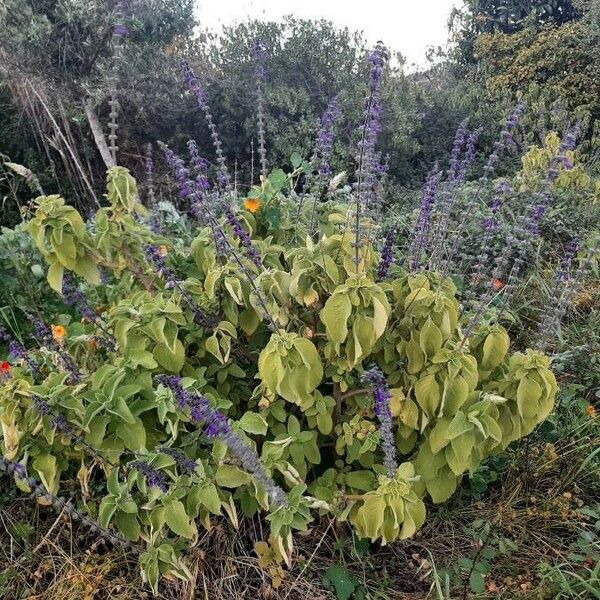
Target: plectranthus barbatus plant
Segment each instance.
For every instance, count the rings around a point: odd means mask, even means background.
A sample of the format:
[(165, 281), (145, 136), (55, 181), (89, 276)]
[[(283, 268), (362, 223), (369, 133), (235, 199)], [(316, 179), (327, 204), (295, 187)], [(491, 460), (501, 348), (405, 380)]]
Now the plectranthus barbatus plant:
[[(557, 387), (546, 356), (539, 350), (512, 352), (509, 335), (499, 323), (463, 310), (451, 270), (436, 272), (451, 244), (447, 239), (437, 261), (430, 261), (435, 224), (444, 214), (446, 199), (440, 202), (441, 169), (433, 169), (425, 185), (418, 221), (407, 258), (399, 251), (401, 224), (381, 219), (380, 197), (388, 160), (378, 146), (382, 113), (382, 86), (387, 54), (382, 44), (369, 54), (370, 77), (360, 136), (354, 189), (328, 191), (312, 235), (305, 235), (309, 211), (298, 211), (295, 187), (303, 170), (315, 170), (328, 179), (337, 109), (334, 104), (322, 120), (314, 163), (294, 159), (293, 172), (272, 172), (261, 187), (243, 184), (262, 195), (251, 209), (237, 197), (237, 179), (231, 177), (205, 89), (186, 65), (185, 80), (206, 118), (216, 157), (216, 168), (200, 155), (196, 143), (189, 141), (185, 160), (169, 147), (161, 146), (174, 181), (172, 193), (160, 184), (161, 198), (170, 194), (186, 217), (187, 237), (151, 230), (132, 214), (142, 212), (135, 182), (123, 166), (108, 170), (110, 208), (97, 212), (93, 227), (87, 226), (75, 208), (51, 196), (37, 200), (30, 230), (48, 266), (47, 281), (93, 321), (92, 302), (80, 296), (88, 288), (102, 303), (102, 324), (118, 341), (113, 352), (86, 344), (91, 324), (58, 319), (62, 328), (40, 330), (32, 355), (42, 367), (38, 378), (22, 365), (10, 365), (0, 380), (0, 403), (6, 464), (23, 464), (55, 498), (62, 488), (97, 508), (99, 526), (123, 537), (141, 550), (140, 564), (147, 581), (156, 592), (159, 576), (189, 578), (184, 551), (195, 544), (200, 530), (251, 516), (289, 559), (294, 547), (294, 534), (322, 515), (373, 541), (388, 543), (415, 535), (433, 504), (447, 501), (483, 461), (529, 433), (551, 412)], [(464, 127), (458, 135), (444, 185), (462, 189), (469, 177), (478, 143), (478, 130)], [(491, 202), (477, 220), (483, 230), (500, 235), (509, 191), (487, 169)], [(579, 257), (563, 268), (572, 281), (585, 276), (585, 263)], [(74, 379), (60, 356), (68, 351), (80, 375)], [(99, 268), (108, 270), (111, 276), (100, 286)], [(452, 224), (459, 205), (450, 199)], [(513, 247), (502, 273), (516, 254)]]

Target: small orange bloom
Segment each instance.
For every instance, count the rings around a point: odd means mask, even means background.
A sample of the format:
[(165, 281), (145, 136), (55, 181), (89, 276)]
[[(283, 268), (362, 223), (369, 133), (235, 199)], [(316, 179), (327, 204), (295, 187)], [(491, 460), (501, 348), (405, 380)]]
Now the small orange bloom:
[(257, 198), (248, 198), (244, 201), (244, 205), (246, 209), (253, 213), (255, 213), (259, 210), (261, 205), (261, 201)]
[(505, 287), (506, 283), (499, 279), (495, 278), (492, 279), (492, 284), (493, 288), (497, 291), (499, 291)]
[(9, 362), (7, 361), (3, 361), (0, 365), (0, 372), (3, 374), (9, 373), (11, 369), (11, 366)]
[(167, 246), (165, 245), (160, 245), (158, 249), (158, 252), (159, 256), (163, 257), (167, 255), (168, 253)]
[(592, 418), (595, 418), (597, 415), (597, 411), (595, 407), (596, 406), (590, 405), (589, 404), (586, 410), (587, 414)]
[(52, 334), (55, 341), (59, 342), (63, 340), (67, 333), (67, 331), (65, 327), (61, 325), (52, 325)]

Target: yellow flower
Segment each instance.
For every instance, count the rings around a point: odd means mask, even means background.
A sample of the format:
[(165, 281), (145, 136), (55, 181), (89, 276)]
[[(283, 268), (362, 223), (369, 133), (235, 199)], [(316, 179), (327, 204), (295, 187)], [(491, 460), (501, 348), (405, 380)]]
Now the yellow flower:
[(168, 251), (166, 245), (160, 245), (158, 249), (158, 252), (159, 256), (163, 257), (167, 255), (168, 253)]
[(596, 408), (592, 405), (588, 405), (587, 409), (586, 410), (587, 414), (592, 418), (594, 418), (597, 416), (597, 412)]
[(63, 340), (67, 333), (67, 331), (65, 327), (61, 325), (52, 325), (52, 334), (55, 341), (59, 342)]
[(244, 201), (244, 205), (246, 209), (253, 213), (255, 213), (259, 210), (261, 205), (261, 201), (257, 198), (248, 198)]

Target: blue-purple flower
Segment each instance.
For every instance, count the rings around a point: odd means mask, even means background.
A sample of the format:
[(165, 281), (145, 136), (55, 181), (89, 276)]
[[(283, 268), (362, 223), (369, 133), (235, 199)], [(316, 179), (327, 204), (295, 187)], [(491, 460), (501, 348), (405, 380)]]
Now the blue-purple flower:
[(170, 289), (177, 289), (188, 307), (193, 313), (196, 324), (205, 327), (214, 327), (216, 320), (213, 316), (207, 314), (202, 310), (188, 290), (184, 286), (182, 281), (178, 278), (176, 274), (166, 263), (166, 248), (163, 246), (148, 245), (146, 248), (146, 257), (151, 264), (155, 267), (157, 274), (165, 279), (165, 288)]
[(384, 280), (388, 275), (394, 260), (393, 249), (397, 234), (397, 229), (393, 226), (388, 232), (385, 239), (379, 264), (377, 277), (378, 281)]
[(390, 407), (390, 403), (392, 396), (386, 379), (379, 367), (374, 367), (364, 373), (363, 378), (364, 382), (371, 387), (375, 402), (374, 411), (380, 423), (380, 428), (381, 444), (384, 455), (384, 465), (388, 472), (390, 478), (394, 477), (398, 467), (393, 429), (392, 416)]
[(411, 267), (416, 270), (419, 266), (421, 261), (421, 255), (428, 245), (432, 222), (433, 211), (439, 188), (442, 176), (442, 172), (436, 162), (433, 169), (428, 176), (422, 190), (422, 197), (420, 210), (415, 229), (413, 241), (410, 256), (412, 259)]
[(183, 473), (190, 475), (194, 474), (198, 466), (196, 462), (188, 457), (184, 452), (177, 448), (169, 447), (159, 447), (159, 452), (172, 458)]
[(135, 470), (147, 478), (146, 479), (148, 486), (158, 488), (162, 493), (167, 493), (169, 489), (168, 480), (165, 474), (155, 469), (145, 462), (138, 460), (129, 463), (130, 468)]
[(188, 390), (183, 387), (182, 378), (178, 376), (156, 375), (155, 380), (171, 390), (181, 409), (189, 409), (193, 421), (204, 422), (204, 433), (211, 438), (221, 438), (235, 457), (239, 460), (244, 468), (252, 473), (265, 489), (274, 505), (279, 506), (287, 506), (287, 495), (272, 479), (265, 470), (257, 453), (233, 430), (226, 416), (212, 406), (209, 400), (204, 396), (192, 390)]
[(330, 103), (322, 117), (316, 140), (314, 155), (318, 163), (318, 174), (324, 177), (332, 176), (331, 160), (334, 138), (334, 129), (337, 122), (341, 116), (341, 105), (339, 96), (336, 96)]

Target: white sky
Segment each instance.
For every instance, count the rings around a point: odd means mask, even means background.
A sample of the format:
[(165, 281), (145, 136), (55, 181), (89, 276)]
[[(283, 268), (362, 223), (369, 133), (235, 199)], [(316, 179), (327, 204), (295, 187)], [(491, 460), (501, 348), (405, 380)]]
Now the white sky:
[(229, 25), (249, 17), (264, 20), (281, 20), (282, 16), (291, 15), (300, 18), (318, 19), (325, 18), (340, 27), (363, 31), (368, 42), (372, 44), (381, 39), (391, 51), (399, 51), (406, 57), (408, 70), (413, 63), (419, 66), (426, 66), (425, 52), (429, 46), (445, 46), (447, 35), (447, 23), (452, 7), (462, 5), (462, 0), (278, 0), (197, 0), (197, 11), (201, 26), (220, 31), (221, 25)]

